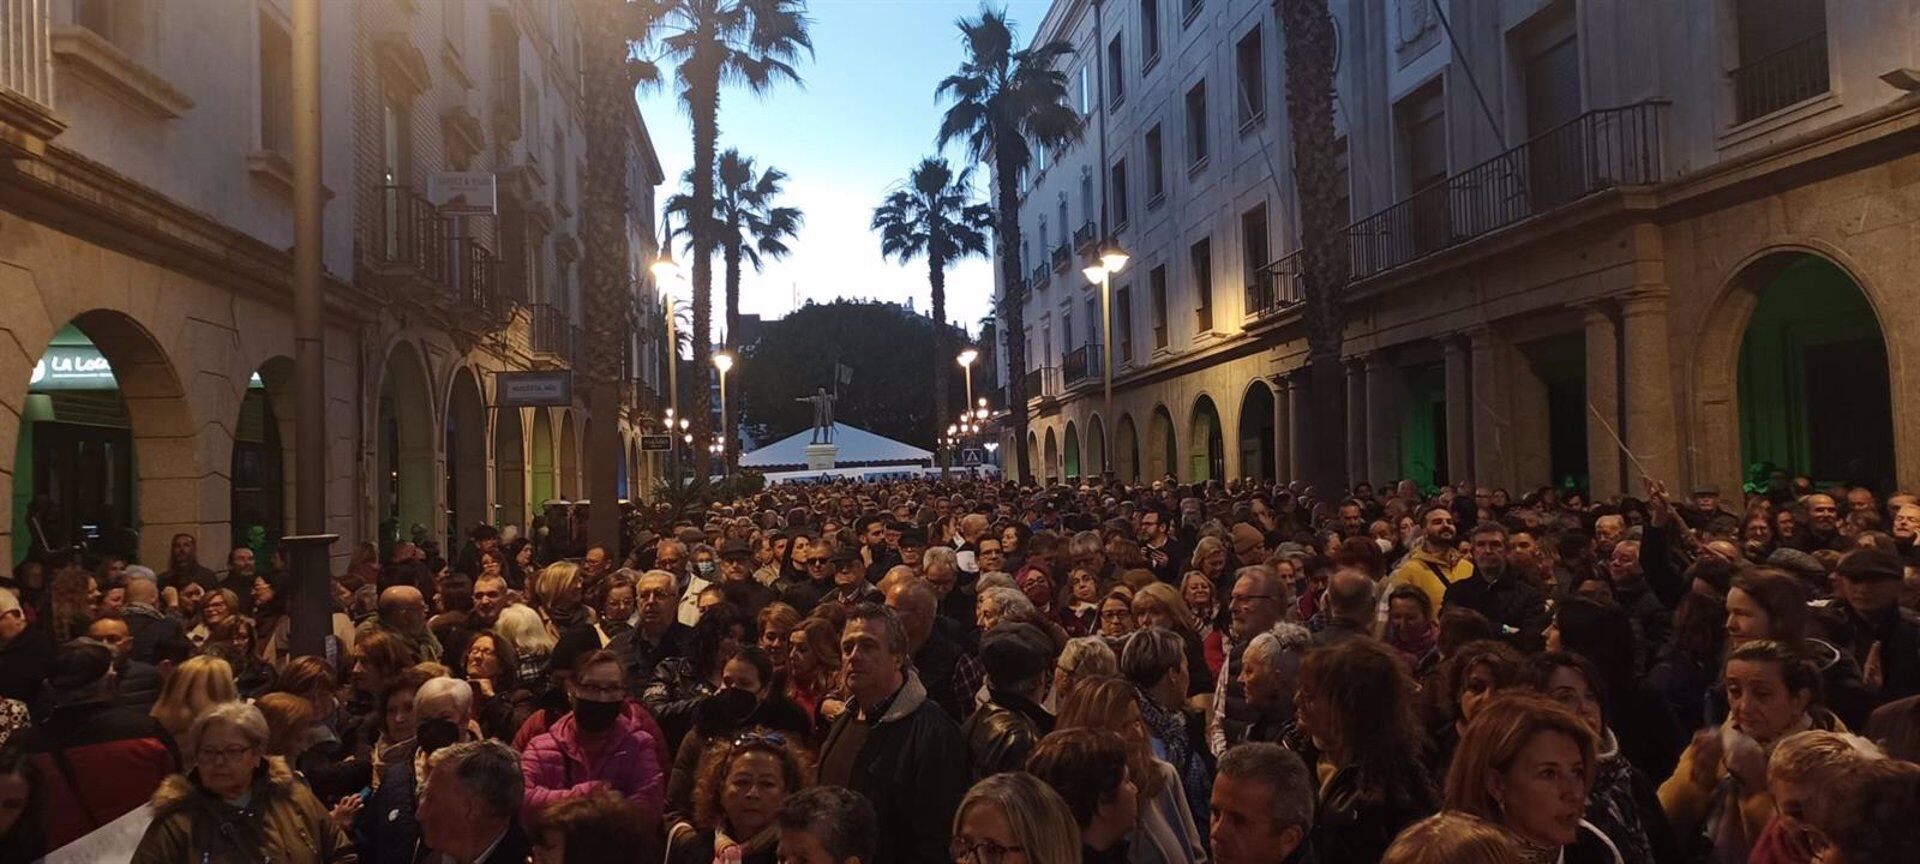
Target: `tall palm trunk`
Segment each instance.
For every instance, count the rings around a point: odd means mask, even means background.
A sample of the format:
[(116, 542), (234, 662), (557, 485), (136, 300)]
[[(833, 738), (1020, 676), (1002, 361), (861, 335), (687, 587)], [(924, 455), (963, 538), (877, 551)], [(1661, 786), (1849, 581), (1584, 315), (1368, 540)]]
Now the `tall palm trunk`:
[(1334, 81), (1333, 60), (1336, 38), (1325, 0), (1273, 0), (1284, 38), (1286, 103), (1293, 142), (1294, 171), (1298, 185), (1302, 228), (1303, 286), (1306, 302), (1304, 313), (1308, 326), (1309, 381), (1303, 457), (1311, 483), (1318, 488), (1321, 500), (1336, 500), (1350, 484), (1345, 454), (1346, 418), (1341, 360), (1344, 320), (1340, 294), (1349, 269), (1342, 220), (1333, 203), (1346, 197), (1338, 187), (1337, 155), (1332, 106)]
[(627, 254), (627, 112), (634, 111), (631, 79), (624, 60), (626, 43), (618, 23), (617, 0), (597, 0), (586, 5), (588, 16), (585, 94), (586, 154), (582, 209), (583, 269), (587, 336), (578, 371), (584, 379), (589, 420), (586, 439), (588, 496), (601, 504), (590, 511), (589, 541), (619, 551), (621, 512), (615, 503), (621, 497), (615, 467), (622, 454), (618, 423), (621, 402), (619, 372), (627, 341), (629, 287), (631, 276)]
[(696, 478), (703, 479), (711, 474), (709, 444), (715, 439), (711, 428), (712, 394), (708, 386), (711, 349), (712, 257), (715, 241), (712, 216), (714, 205), (714, 170), (717, 146), (718, 85), (716, 81), (701, 81), (692, 101), (691, 119), (694, 141), (693, 189), (694, 217), (689, 225), (693, 239), (692, 282), (693, 291), (691, 388), (692, 392), (691, 430), (694, 437), (692, 448)]
[[(736, 219), (726, 227), (727, 248), (725, 254), (725, 330), (723, 347), (732, 353), (737, 347), (742, 256), (741, 245), (742, 227)], [(730, 433), (737, 429), (737, 418), (743, 403), (736, 391), (726, 403), (726, 415), (722, 419), (721, 433), (729, 467), (735, 448), (735, 435)]]
[[(949, 360), (955, 356), (952, 350), (945, 316), (946, 304), (945, 282), (944, 278), (945, 262), (937, 252), (930, 249), (927, 255), (931, 296), (931, 314), (935, 323), (934, 409), (932, 417), (936, 442), (944, 431), (944, 417), (951, 416), (949, 392)], [(950, 450), (942, 463), (943, 470), (953, 461)]]
[(1032, 469), (1027, 442), (1029, 417), (1025, 389), (1026, 363), (1024, 337), (1024, 290), (1021, 273), (1023, 265), (1019, 253), (1020, 230), (1017, 213), (1017, 173), (1007, 160), (995, 159), (995, 237), (999, 248), (996, 253), (1001, 265), (1002, 282), (1006, 289), (1003, 295), (1001, 313), (1004, 324), (1003, 345), (1008, 373), (1008, 409), (1013, 422), (1015, 459), (1018, 482), (1025, 483), (1032, 479)]

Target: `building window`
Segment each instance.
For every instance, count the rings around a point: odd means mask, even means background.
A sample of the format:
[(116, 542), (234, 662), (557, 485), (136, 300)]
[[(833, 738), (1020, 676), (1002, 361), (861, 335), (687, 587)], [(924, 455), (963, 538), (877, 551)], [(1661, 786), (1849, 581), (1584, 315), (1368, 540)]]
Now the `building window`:
[(1158, 0), (1140, 0), (1140, 22), (1142, 37), (1142, 73), (1152, 67), (1160, 57), (1160, 28), (1158, 18)]
[(1057, 201), (1057, 213), (1061, 235), (1061, 241), (1059, 245), (1063, 248), (1070, 243), (1073, 230), (1072, 224), (1069, 220), (1067, 193), (1063, 191), (1059, 195)]
[(291, 155), (292, 120), (291, 41), (287, 31), (263, 10), (258, 15), (259, 41), (259, 108), (261, 149), (286, 155)]
[(1265, 80), (1263, 58), (1262, 29), (1257, 25), (1238, 42), (1236, 49), (1237, 89), (1238, 99), (1238, 120), (1242, 131), (1258, 125), (1264, 118), (1265, 106)]
[(1047, 218), (1045, 215), (1041, 215), (1038, 220), (1038, 239), (1040, 250), (1040, 256), (1043, 260), (1051, 250), (1051, 246), (1049, 240), (1049, 231)]
[(1263, 272), (1272, 260), (1269, 238), (1267, 206), (1263, 203), (1242, 215), (1241, 220), (1243, 263), (1246, 287), (1251, 291), (1263, 278)]
[(1205, 164), (1209, 153), (1209, 144), (1207, 134), (1206, 84), (1204, 79), (1187, 92), (1185, 100), (1187, 143), (1187, 159), (1189, 168), (1196, 170)]
[(1079, 113), (1083, 116), (1089, 116), (1092, 109), (1091, 65), (1082, 65), (1079, 70), (1078, 77), (1079, 101)]
[(1090, 166), (1083, 166), (1080, 178), (1080, 195), (1083, 218), (1083, 227), (1091, 228), (1094, 224), (1096, 210), (1094, 198), (1094, 183)]
[(1213, 301), (1213, 279), (1211, 267), (1210, 239), (1204, 239), (1190, 246), (1190, 260), (1196, 305), (1196, 331), (1202, 333), (1214, 330)]
[(1107, 45), (1107, 67), (1109, 109), (1116, 108), (1123, 103), (1125, 95), (1124, 55), (1123, 34), (1117, 33)]
[(1183, 26), (1192, 22), (1197, 16), (1204, 4), (1204, 0), (1182, 0), (1183, 4), (1183, 11), (1182, 16)]
[(1112, 212), (1112, 220), (1116, 230), (1128, 223), (1130, 205), (1125, 160), (1121, 159), (1114, 164), (1110, 170), (1110, 204)]
[(1401, 172), (1407, 185), (1402, 192), (1410, 198), (1411, 233), (1416, 250), (1425, 253), (1447, 243), (1450, 220), (1448, 194), (1445, 182), (1448, 172), (1446, 116), (1441, 81), (1436, 79), (1395, 105)]
[(1070, 351), (1075, 346), (1072, 310), (1070, 305), (1062, 308), (1061, 320), (1062, 324), (1062, 343), (1063, 351)]
[(1144, 139), (1147, 168), (1146, 192), (1149, 207), (1164, 199), (1165, 187), (1163, 141), (1161, 127), (1156, 124), (1147, 131)]
[(1735, 8), (1738, 64), (1732, 75), (1736, 122), (1743, 122), (1769, 114), (1829, 91), (1829, 58), (1823, 0), (1738, 0)]
[(1151, 269), (1149, 276), (1151, 322), (1153, 330), (1153, 343), (1155, 349), (1165, 349), (1168, 345), (1167, 310), (1167, 275), (1165, 265), (1159, 265)]
[(1130, 362), (1133, 358), (1131, 334), (1132, 328), (1131, 294), (1129, 286), (1120, 286), (1115, 290), (1114, 301), (1115, 329), (1118, 340), (1117, 349), (1122, 360)]

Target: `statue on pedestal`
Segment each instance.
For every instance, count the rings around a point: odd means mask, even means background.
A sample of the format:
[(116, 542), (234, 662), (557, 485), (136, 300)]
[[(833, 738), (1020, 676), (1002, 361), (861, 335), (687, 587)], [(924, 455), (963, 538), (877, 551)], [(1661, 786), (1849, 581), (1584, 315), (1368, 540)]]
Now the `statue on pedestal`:
[(811, 403), (813, 410), (813, 422), (811, 444), (833, 443), (833, 405), (837, 398), (837, 394), (831, 394), (823, 387), (817, 389), (815, 396), (799, 397), (795, 401)]

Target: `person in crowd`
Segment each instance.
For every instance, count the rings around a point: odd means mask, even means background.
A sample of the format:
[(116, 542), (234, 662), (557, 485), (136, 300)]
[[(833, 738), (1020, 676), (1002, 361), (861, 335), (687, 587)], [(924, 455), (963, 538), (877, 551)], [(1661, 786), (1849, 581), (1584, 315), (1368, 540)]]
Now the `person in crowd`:
[(801, 625), (802, 618), (796, 609), (782, 602), (774, 601), (763, 607), (755, 616), (759, 635), (758, 647), (767, 654), (773, 665), (774, 678), (770, 683), (778, 690), (784, 691), (792, 632)]
[(844, 707), (846, 694), (837, 689), (841, 659), (837, 630), (832, 622), (819, 618), (808, 618), (789, 634), (785, 691), (788, 698), (813, 720), (814, 733), (808, 737), (818, 740), (820, 733), (831, 720), (826, 714), (829, 703)]
[(777, 860), (779, 833), (775, 819), (787, 797), (812, 784), (814, 769), (811, 756), (788, 734), (749, 728), (728, 740), (716, 741), (702, 748), (694, 796), (693, 826), (676, 825), (670, 833), (666, 860), (671, 864), (706, 864), (718, 860), (737, 860), (747, 864), (772, 864)]
[(879, 831), (874, 806), (863, 795), (843, 787), (816, 786), (787, 795), (776, 812), (778, 860), (795, 864), (866, 864), (876, 861)]
[(377, 696), (372, 713), (366, 718), (363, 736), (371, 740), (367, 750), (370, 766), (369, 787), (376, 791), (382, 785), (390, 767), (410, 759), (416, 748), (418, 728), (416, 697), (420, 687), (434, 676), (425, 669), (409, 668), (394, 676)]
[(1596, 750), (1585, 818), (1614, 843), (1626, 861), (1678, 862), (1682, 853), (1661, 808), (1653, 781), (1622, 755), (1615, 735), (1606, 723), (1603, 708), (1604, 685), (1594, 664), (1579, 655), (1562, 652), (1549, 652), (1533, 656), (1529, 662), (1534, 688), (1579, 717), (1596, 736)]
[(1450, 657), (1444, 677), (1447, 701), (1442, 715), (1431, 724), (1429, 769), (1433, 776), (1441, 777), (1452, 760), (1460, 738), (1479, 710), (1498, 692), (1527, 684), (1528, 672), (1523, 655), (1505, 642), (1494, 640), (1480, 640), (1463, 645)]
[(115, 678), (115, 703), (144, 714), (152, 707), (159, 694), (161, 683), (159, 672), (152, 664), (133, 660), (130, 655), (132, 651), (132, 638), (126, 620), (117, 613), (109, 613), (93, 619), (84, 634), (86, 638), (104, 645), (112, 652), (112, 668)]
[(1658, 788), (1661, 803), (1683, 845), (1698, 837), (1724, 860), (1745, 860), (1776, 810), (1766, 782), (1767, 761), (1774, 746), (1787, 735), (1808, 729), (1845, 731), (1835, 717), (1818, 704), (1818, 671), (1793, 647), (1770, 640), (1756, 640), (1740, 645), (1727, 654), (1723, 682), (1731, 710), (1725, 724), (1696, 731), (1673, 774)]
[(1140, 628), (1160, 628), (1173, 631), (1181, 637), (1186, 650), (1189, 675), (1187, 699), (1190, 706), (1205, 712), (1209, 707), (1215, 690), (1215, 673), (1208, 665), (1204, 642), (1197, 623), (1177, 590), (1170, 584), (1153, 582), (1136, 589), (1133, 600), (1134, 619)]
[(921, 579), (905, 579), (886, 588), (885, 605), (894, 611), (906, 632), (914, 666), (931, 698), (957, 722), (964, 720), (975, 708), (975, 695), (983, 683), (985, 672), (978, 657), (958, 640), (949, 635), (938, 612), (937, 594), (929, 583)]
[(127, 623), (131, 640), (131, 660), (154, 664), (155, 647), (163, 638), (183, 633), (179, 620), (160, 610), (160, 590), (151, 569), (135, 565), (128, 568), (126, 587), (126, 601), (121, 610), (121, 615)]
[(1443, 811), (1411, 825), (1399, 834), (1381, 859), (1382, 864), (1525, 864), (1513, 834), (1501, 827), (1479, 817), (1456, 811)]
[(1274, 744), (1257, 742), (1237, 745), (1221, 756), (1212, 790), (1210, 840), (1214, 860), (1223, 864), (1299, 864), (1313, 860), (1309, 837), (1314, 821), (1315, 783), (1307, 767), (1294, 752)]
[(1005, 771), (1019, 770), (1035, 744), (1054, 728), (1054, 717), (1040, 704), (1050, 689), (1047, 673), (1052, 668), (1053, 644), (1043, 632), (1028, 623), (1004, 622), (982, 635), (980, 656), (987, 673), (988, 700), (970, 715), (960, 729), (969, 753), (971, 776), (976, 779)]
[(1297, 735), (1294, 719), (1299, 665), (1312, 646), (1312, 634), (1303, 626), (1289, 622), (1280, 622), (1269, 631), (1254, 636), (1247, 648), (1242, 662), (1240, 680), (1250, 714), (1246, 724), (1236, 727), (1229, 725), (1227, 736), (1231, 746), (1246, 742), (1278, 742), (1288, 740)]
[[(1866, 688), (1884, 702), (1920, 693), (1920, 613), (1900, 606), (1904, 568), (1899, 558), (1890, 550), (1862, 548), (1844, 555), (1835, 573), (1838, 610), (1844, 614), (1855, 660), (1860, 663)], [(1864, 723), (1863, 715), (1847, 718), (1855, 724)]]
[(1138, 690), (1140, 711), (1156, 755), (1173, 765), (1178, 772), (1180, 785), (1197, 824), (1206, 821), (1213, 758), (1206, 746), (1203, 714), (1186, 710), (1188, 678), (1186, 643), (1181, 636), (1165, 628), (1153, 627), (1138, 631), (1128, 639), (1120, 657), (1120, 672)]
[(1776, 810), (1749, 855), (1750, 864), (1811, 864), (1827, 842), (1807, 823), (1808, 812), (1822, 795), (1835, 788), (1840, 779), (1887, 758), (1873, 742), (1848, 733), (1808, 730), (1783, 737), (1768, 760), (1767, 786)]
[(511, 645), (516, 658), (516, 677), (524, 687), (537, 696), (548, 691), (549, 685), (549, 672), (557, 641), (537, 612), (524, 604), (513, 604), (501, 610), (496, 621), (495, 631), (505, 643)]
[(333, 668), (321, 657), (301, 656), (290, 659), (275, 681), (275, 692), (292, 696), (305, 704), (308, 722), (297, 730), (297, 736), (286, 742), (286, 752), (280, 753), (323, 801), (337, 801), (340, 797), (365, 787), (370, 779), (370, 764), (341, 738), (335, 726), (340, 705), (337, 694), (338, 687)]
[(241, 702), (224, 702), (206, 709), (194, 722), (185, 741), (192, 768), (188, 774), (172, 774), (152, 794), (153, 817), (131, 858), (135, 864), (169, 864), (193, 861), (269, 861), (293, 864), (348, 864), (357, 860), (355, 850), (325, 805), (296, 777), (284, 759), (267, 754), (269, 726), (258, 708)]
[(411, 739), (396, 744), (382, 761), (380, 780), (362, 806), (356, 807), (354, 798), (341, 803), (349, 810), (354, 810), (354, 839), (369, 863), (407, 864), (420, 838), (420, 828), (415, 815), (425, 779), (422, 771), (435, 752), (476, 737), (470, 729), (472, 710), (472, 688), (463, 680), (441, 676), (423, 680), (412, 695), (410, 717), (400, 718), (401, 724), (410, 720), (415, 731)]
[(953, 819), (949, 859), (957, 864), (990, 864), (1007, 861), (1009, 854), (1032, 864), (1078, 864), (1082, 854), (1080, 831), (1069, 808), (1059, 794), (1032, 775), (1021, 771), (992, 775), (974, 784), (961, 800)]
[(725, 666), (742, 648), (755, 642), (752, 618), (742, 609), (729, 603), (723, 603), (705, 612), (694, 626), (686, 656), (667, 658), (656, 668), (643, 696), (647, 709), (660, 723), (671, 743), (677, 743), (691, 727), (693, 716), (702, 701), (720, 689)]
[(48, 628), (36, 622), (30, 622), (18, 595), (8, 590), (0, 590), (0, 697), (24, 702), (37, 699), (56, 649), (56, 642)]
[(1466, 730), (1446, 779), (1445, 804), (1448, 810), (1463, 812), (1502, 825), (1513, 835), (1524, 859), (1572, 863), (1622, 864), (1623, 859), (1613, 840), (1583, 818), (1593, 777), (1597, 749), (1594, 734), (1585, 722), (1555, 701), (1523, 692), (1505, 694), (1490, 701)]
[(360, 625), (356, 634), (356, 642), (374, 632), (381, 632), (394, 636), (403, 642), (417, 661), (440, 662), (443, 652), (442, 647), (427, 624), (428, 608), (425, 596), (420, 589), (411, 585), (395, 585), (382, 590), (379, 595), (377, 616)]
[(1920, 822), (1911, 817), (1920, 807), (1920, 766), (1900, 760), (1879, 760), (1837, 779), (1823, 800), (1818, 798), (1809, 822), (1826, 844), (1818, 858), (1824, 864), (1893, 864), (1911, 860), (1914, 848), (1920, 848)]
[(556, 640), (565, 632), (576, 627), (590, 627), (594, 622), (593, 612), (584, 604), (585, 586), (580, 566), (570, 561), (559, 561), (546, 566), (534, 577), (528, 599), (530, 605), (539, 613), (546, 628)]
[(350, 682), (356, 692), (370, 698), (379, 694), (401, 671), (410, 667), (418, 660), (406, 642), (384, 631), (372, 631), (357, 638), (349, 656), (349, 668)]
[[(1445, 605), (1469, 608), (1479, 612), (1500, 627), (1504, 637), (1522, 646), (1531, 646), (1543, 631), (1546, 618), (1546, 609), (1542, 593), (1524, 580), (1508, 562), (1508, 530), (1498, 523), (1485, 521), (1475, 526), (1469, 534), (1472, 550), (1469, 560), (1474, 578), (1452, 581), (1445, 590)], [(1389, 593), (1389, 614), (1391, 623), (1391, 592)]]
[(85, 636), (87, 626), (93, 618), (101, 595), (96, 578), (92, 573), (77, 566), (70, 566), (56, 571), (51, 581), (50, 590), (51, 601), (46, 619), (54, 639), (60, 643)]
[(467, 643), (462, 670), (465, 679), (472, 688), (475, 705), (475, 718), (485, 736), (508, 741), (536, 708), (536, 696), (520, 685), (518, 677), (519, 663), (517, 651), (510, 641), (490, 630), (482, 630), (474, 633)]
[[(1804, 583), (1781, 571), (1769, 568), (1754, 568), (1735, 576), (1726, 593), (1725, 641), (1728, 649), (1736, 649), (1749, 642), (1769, 639), (1798, 649), (1820, 672), (1822, 701), (1848, 727), (1862, 725), (1875, 703), (1855, 655), (1813, 635), (1813, 615)], [(1708, 719), (1715, 724), (1725, 717), (1724, 700), (1716, 693)]]
[(1437, 652), (1439, 627), (1425, 592), (1413, 586), (1402, 585), (1389, 592), (1387, 625), (1384, 634), (1384, 641), (1401, 655), (1411, 669), (1417, 670), (1425, 667), (1431, 656)]
[(1473, 576), (1472, 558), (1461, 555), (1455, 544), (1457, 530), (1454, 512), (1449, 507), (1433, 506), (1422, 514), (1419, 538), (1403, 563), (1391, 573), (1385, 586), (1388, 590), (1401, 585), (1411, 585), (1425, 591), (1433, 608), (1441, 608), (1449, 586)]
[(1439, 801), (1430, 775), (1419, 758), (1423, 739), (1416, 717), (1412, 677), (1390, 647), (1368, 639), (1358, 638), (1310, 651), (1302, 662), (1295, 700), (1298, 731), (1308, 745), (1301, 756), (1325, 775), (1309, 841), (1323, 861), (1377, 861), (1399, 830), (1438, 809)]
[(1618, 734), (1624, 756), (1655, 778), (1670, 771), (1685, 743), (1686, 730), (1661, 695), (1651, 690), (1636, 670), (1635, 631), (1624, 608), (1572, 596), (1557, 604), (1543, 644), (1550, 651), (1565, 651), (1582, 656), (1593, 664), (1601, 676), (1607, 702), (1603, 711)]
[(1083, 845), (1082, 864), (1124, 864), (1129, 861), (1129, 838), (1140, 818), (1139, 791), (1129, 775), (1127, 745), (1115, 734), (1081, 728), (1060, 730), (1044, 737), (1027, 759), (1024, 769), (1056, 791), (1067, 805), (1077, 825)]
[(843, 664), (852, 702), (829, 729), (819, 760), (820, 783), (848, 787), (876, 803), (881, 827), (876, 860), (931, 863), (946, 860), (950, 824), (966, 785), (966, 746), (954, 721), (933, 703), (911, 666), (905, 630), (892, 610), (876, 604), (863, 604), (850, 610), (841, 641)]
[[(1182, 562), (1185, 568), (1201, 572), (1210, 581), (1217, 585), (1222, 583), (1226, 577), (1229, 555), (1229, 549), (1225, 541), (1215, 535), (1206, 535), (1199, 538), (1193, 545), (1186, 561)], [(1160, 581), (1171, 582), (1171, 577)]]
[(635, 690), (644, 689), (662, 660), (685, 655), (693, 634), (692, 628), (677, 619), (677, 592), (674, 574), (663, 568), (643, 572), (635, 581), (634, 628), (615, 635), (604, 646), (622, 658), (628, 679), (636, 685)]
[(208, 707), (224, 702), (237, 701), (239, 697), (231, 667), (225, 660), (200, 654), (182, 662), (169, 676), (148, 715), (176, 740), (185, 738), (195, 718)]
[(1118, 677), (1118, 658), (1107, 641), (1098, 636), (1085, 636), (1072, 639), (1063, 647), (1054, 664), (1052, 685), (1045, 706), (1057, 715), (1066, 703), (1075, 685), (1080, 681), (1102, 676)]
[(1725, 598), (1694, 590), (1684, 596), (1674, 610), (1674, 637), (1658, 653), (1658, 657), (1646, 677), (1647, 688), (1665, 702), (1669, 712), (1684, 727), (1696, 727), (1711, 723), (1708, 694), (1715, 684), (1722, 656), (1726, 650), (1728, 613)]
[(1098, 635), (1116, 644), (1124, 641), (1137, 627), (1132, 608), (1133, 590), (1125, 585), (1118, 585), (1111, 588), (1102, 599), (1099, 606), (1099, 622)]
[(547, 806), (526, 832), (534, 838), (530, 864), (598, 864), (609, 861), (650, 861), (658, 858), (659, 841), (657, 832), (636, 805), (613, 790), (597, 790), (586, 795), (559, 800)]
[(684, 821), (692, 814), (694, 791), (701, 759), (711, 742), (731, 740), (736, 734), (755, 728), (779, 734), (804, 746), (810, 743), (814, 727), (811, 718), (776, 690), (770, 658), (758, 646), (747, 646), (728, 662), (722, 677), (722, 687), (696, 709), (691, 731), (677, 745), (666, 788), (665, 816), (669, 822)]
[(518, 817), (522, 810), (523, 784), (518, 755), (509, 747), (492, 739), (449, 745), (426, 759), (426, 779), (416, 811), (423, 854), (419, 860), (440, 860), (477, 864), (520, 864), (528, 859), (532, 847)]
[(601, 649), (588, 652), (574, 661), (571, 680), (566, 684), (573, 711), (527, 743), (522, 757), (527, 817), (560, 798), (580, 795), (595, 788), (610, 788), (622, 793), (657, 821), (664, 805), (665, 775), (652, 735), (627, 716), (622, 662), (614, 653)]

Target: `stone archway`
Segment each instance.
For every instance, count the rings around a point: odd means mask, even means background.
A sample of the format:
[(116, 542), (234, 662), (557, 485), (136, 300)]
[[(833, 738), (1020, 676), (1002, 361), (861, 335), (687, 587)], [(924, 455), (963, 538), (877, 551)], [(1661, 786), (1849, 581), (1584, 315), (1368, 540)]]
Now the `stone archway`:
[(1138, 483), (1141, 479), (1138, 434), (1131, 415), (1123, 414), (1116, 428), (1114, 440), (1114, 471), (1117, 477), (1128, 482)]
[(1085, 450), (1086, 472), (1093, 475), (1103, 475), (1112, 470), (1107, 458), (1106, 449), (1105, 421), (1100, 415), (1096, 414), (1090, 418), (1087, 429)]
[(383, 545), (397, 538), (412, 538), (414, 526), (421, 526), (423, 536), (431, 536), (444, 515), (437, 512), (434, 481), (437, 475), (434, 402), (424, 360), (415, 346), (402, 341), (390, 351), (383, 366), (376, 415), (376, 508)]
[(251, 377), (241, 398), (234, 429), (234, 443), (230, 463), (230, 523), (233, 545), (246, 545), (263, 559), (270, 559), (282, 536), (293, 528), (293, 485), (290, 481), (294, 465), (295, 403), (293, 397), (293, 361), (284, 355), (268, 359)]
[(1194, 481), (1225, 478), (1225, 451), (1222, 426), (1217, 409), (1210, 396), (1201, 395), (1196, 401), (1191, 412), (1188, 460), (1191, 477)]
[(1050, 485), (1059, 481), (1060, 477), (1060, 449), (1057, 435), (1054, 429), (1050, 427), (1045, 431), (1044, 446), (1043, 476), (1045, 483)]
[(1063, 477), (1072, 479), (1082, 477), (1085, 473), (1081, 459), (1081, 447), (1079, 443), (1079, 434), (1074, 424), (1070, 421), (1065, 425), (1063, 453), (1064, 462)]
[(1737, 489), (1740, 483), (1765, 483), (1770, 469), (1813, 477), (1817, 483), (1858, 483), (1887, 491), (1894, 487), (1903, 444), (1894, 427), (1902, 396), (1895, 382), (1894, 345), (1886, 339), (1872, 289), (1832, 257), (1806, 248), (1769, 250), (1740, 265), (1708, 317), (1693, 354), (1694, 429), (1691, 476)]
[(572, 410), (564, 410), (561, 414), (559, 441), (558, 440), (559, 456), (558, 464), (559, 470), (558, 496), (570, 501), (583, 497), (580, 486), (580, 471), (578, 443)]
[(1272, 390), (1264, 381), (1256, 380), (1250, 383), (1242, 399), (1238, 423), (1238, 443), (1240, 458), (1240, 476), (1265, 480), (1277, 478), (1275, 402)]
[(485, 402), (478, 382), (471, 370), (463, 366), (456, 371), (451, 383), (444, 427), (446, 463), (446, 499), (452, 511), (452, 522), (449, 527), (447, 552), (457, 551), (468, 530), (482, 523), (493, 524), (495, 515), (489, 508), (487, 465), (488, 434)]
[(1158, 479), (1170, 474), (1178, 478), (1179, 461), (1175, 435), (1170, 413), (1163, 403), (1155, 406), (1149, 425), (1146, 458), (1146, 473), (1148, 479)]
[(553, 440), (552, 413), (548, 408), (533, 408), (531, 444), (531, 501), (536, 513), (544, 512), (545, 502), (558, 497), (556, 466), (556, 453)]
[(1029, 455), (1029, 464), (1033, 466), (1037, 476), (1044, 480), (1045, 470), (1045, 464), (1042, 458), (1042, 453), (1038, 433), (1030, 429), (1028, 434), (1027, 447)]
[[(16, 561), (37, 550), (64, 550), (84, 542), (91, 550), (117, 553), (165, 568), (172, 535), (185, 532), (200, 536), (202, 556), (221, 550), (228, 524), (202, 508), (218, 475), (206, 466), (200, 426), (175, 364), (152, 333), (127, 314), (98, 308), (75, 316), (67, 326), (48, 332), (46, 344), (13, 394), (18, 412), (6, 412), (5, 423), (17, 423), (12, 496), (7, 501)], [(201, 536), (212, 529), (222, 537)]]
[(493, 446), (496, 516), (501, 525), (510, 524), (525, 527), (528, 515), (527, 500), (527, 462), (521, 408), (499, 408), (495, 416)]

